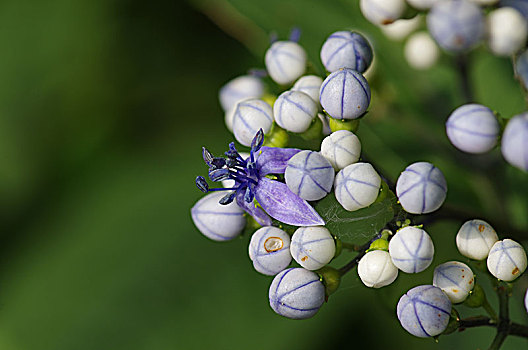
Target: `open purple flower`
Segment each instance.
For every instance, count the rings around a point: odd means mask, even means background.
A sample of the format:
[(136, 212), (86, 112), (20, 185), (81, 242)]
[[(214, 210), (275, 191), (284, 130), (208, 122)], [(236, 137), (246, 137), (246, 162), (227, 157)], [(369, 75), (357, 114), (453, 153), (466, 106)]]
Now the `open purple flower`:
[[(284, 174), (288, 160), (300, 151), (299, 149), (287, 148), (262, 147), (264, 136), (261, 128), (252, 141), (250, 155), (247, 159), (243, 159), (237, 151), (233, 143), (229, 143), (229, 150), (225, 153), (225, 157), (215, 157), (204, 147), (202, 153), (204, 161), (209, 168), (209, 179), (215, 182), (230, 179), (235, 180), (235, 185), (230, 188), (210, 188), (204, 177), (198, 176), (195, 181), (198, 188), (205, 193), (213, 191), (230, 191), (220, 200), (220, 204), (228, 204), (235, 200), (239, 206), (251, 215), (260, 225), (267, 226), (272, 224), (271, 217), (286, 224), (297, 226), (306, 226), (325, 225), (324, 221), (310, 204), (292, 192), (284, 183), (270, 179), (265, 175), (272, 174)], [(259, 205), (253, 202), (255, 198)]]

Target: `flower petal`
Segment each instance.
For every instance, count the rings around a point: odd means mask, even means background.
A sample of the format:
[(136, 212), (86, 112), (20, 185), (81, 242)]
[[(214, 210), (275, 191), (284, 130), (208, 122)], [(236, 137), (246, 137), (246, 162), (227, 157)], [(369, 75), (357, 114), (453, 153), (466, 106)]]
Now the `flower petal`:
[(256, 161), (260, 176), (264, 176), (271, 173), (276, 174), (280, 174), (284, 173), (287, 165), (288, 160), (294, 155), (301, 151), (300, 149), (288, 148), (280, 148), (263, 146)]
[(297, 226), (308, 226), (325, 225), (324, 221), (317, 212), (308, 202), (294, 194), (287, 186), (286, 184), (266, 178), (265, 177), (260, 179), (258, 184), (255, 188), (255, 197), (264, 210), (273, 218), (287, 224)]
[(262, 226), (272, 226), (272, 220), (268, 214), (263, 210), (259, 207), (255, 207), (253, 202), (247, 203), (244, 198), (245, 191), (242, 191), (237, 194), (236, 199), (237, 204), (244, 210), (249, 214)]

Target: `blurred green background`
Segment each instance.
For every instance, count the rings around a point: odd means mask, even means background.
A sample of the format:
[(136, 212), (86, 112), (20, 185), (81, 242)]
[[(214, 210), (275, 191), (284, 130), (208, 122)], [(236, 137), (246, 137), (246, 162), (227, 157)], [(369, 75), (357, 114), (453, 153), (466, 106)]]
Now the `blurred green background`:
[[(267, 294), (271, 278), (256, 274), (247, 256), (248, 235), (229, 243), (214, 243), (201, 236), (190, 219), (190, 207), (202, 196), (193, 184), (195, 176), (206, 172), (200, 154), (202, 145), (219, 154), (233, 138), (225, 128), (216, 92), (224, 83), (251, 68), (262, 68), (269, 33), (274, 30), (283, 39), (294, 25), (303, 30), (301, 42), (317, 70), (323, 70), (317, 54), (325, 38), (335, 30), (357, 28), (368, 36), (375, 49), (376, 69), (370, 80), (373, 90), (371, 111), (358, 132), (366, 155), (393, 181), (409, 162), (429, 160), (444, 170), (449, 186), (447, 205), (464, 215), (475, 214), (500, 229), (502, 237), (513, 237), (528, 244), (528, 175), (505, 164), (498, 150), (483, 156), (466, 156), (449, 145), (442, 125), (450, 112), (463, 102), (452, 57), (445, 55), (438, 66), (427, 72), (412, 71), (403, 60), (402, 43), (390, 42), (360, 15), (357, 1), (265, 0), (128, 1), (124, 0), (7, 0), (0, 4), (0, 262), (0, 350), (71, 349), (287, 349), (351, 348), (355, 347), (427, 349), (486, 348), (495, 334), (491, 329), (472, 329), (435, 340), (413, 338), (402, 329), (395, 316), (395, 303), (410, 286), (431, 282), (433, 266), (417, 276), (401, 275), (396, 283), (379, 291), (364, 288), (354, 271), (345, 277), (344, 284), (315, 317), (305, 321), (291, 321), (275, 315), (268, 306)], [(471, 57), (471, 77), (477, 100), (509, 117), (526, 109), (522, 92), (514, 80), (510, 61), (493, 57), (481, 47)], [(455, 250), (454, 236), (462, 220), (458, 218), (428, 226), (438, 252), (433, 265), (452, 259), (462, 260)], [(526, 275), (518, 282), (511, 306), (514, 321), (528, 323), (521, 295), (528, 285)], [(508, 337), (504, 349), (526, 348), (527, 341)], [(356, 243), (366, 240), (362, 235), (352, 234), (344, 238)], [(460, 308), (464, 317), (476, 313)]]

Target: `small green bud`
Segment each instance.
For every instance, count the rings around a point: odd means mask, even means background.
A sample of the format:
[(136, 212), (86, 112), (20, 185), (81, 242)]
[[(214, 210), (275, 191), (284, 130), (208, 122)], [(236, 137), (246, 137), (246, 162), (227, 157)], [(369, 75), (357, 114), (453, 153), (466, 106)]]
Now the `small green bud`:
[(318, 118), (314, 118), (314, 119), (308, 129), (304, 132), (300, 134), (301, 137), (306, 140), (313, 140), (320, 139), (322, 136), (322, 130), (323, 128), (321, 120)]
[(270, 131), (266, 136), (264, 143), (264, 146), (274, 147), (278, 147), (280, 148), (284, 147), (288, 144), (289, 138), (289, 136), (286, 131), (274, 123)]
[(325, 287), (325, 293), (327, 297), (335, 292), (338, 288), (340, 284), (341, 279), (341, 275), (339, 271), (332, 267), (328, 266), (324, 266), (324, 267), (316, 271), (321, 277), (323, 283)]
[(450, 318), (447, 327), (442, 334), (445, 335), (450, 334), (456, 331), (460, 326), (460, 318), (458, 313), (456, 309), (452, 308)]
[(462, 305), (464, 305), (471, 308), (476, 308), (480, 307), (486, 302), (486, 298), (485, 293), (481, 286), (479, 284), (475, 283), (473, 290), (469, 292), (469, 295)]
[(385, 239), (381, 238), (372, 242), (367, 252), (375, 250), (379, 250), (388, 251), (389, 242)]
[(329, 125), (332, 132), (334, 132), (340, 130), (346, 130), (350, 131), (354, 133), (358, 130), (359, 126), (359, 120), (357, 119), (351, 120), (347, 120), (343, 119), (341, 120), (330, 117), (329, 120)]
[(341, 240), (335, 236), (334, 237), (336, 248), (334, 256), (334, 259), (338, 257), (341, 253), (343, 248), (343, 245)]

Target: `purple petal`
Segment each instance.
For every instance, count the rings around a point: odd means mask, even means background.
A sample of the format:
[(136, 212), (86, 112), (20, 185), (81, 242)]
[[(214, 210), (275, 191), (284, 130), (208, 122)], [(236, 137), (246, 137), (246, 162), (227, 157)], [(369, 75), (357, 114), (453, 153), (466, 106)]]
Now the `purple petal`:
[(259, 207), (255, 207), (253, 202), (248, 203), (244, 199), (245, 190), (241, 192), (236, 195), (236, 201), (239, 206), (247, 212), (262, 226), (272, 226), (272, 219)]
[(296, 195), (283, 183), (265, 178), (260, 179), (258, 184), (255, 188), (255, 197), (264, 210), (273, 218), (287, 224), (297, 226), (308, 226), (325, 225), (324, 221), (315, 210), (308, 202)]
[(268, 174), (281, 174), (285, 172), (286, 166), (289, 159), (294, 155), (302, 150), (291, 148), (284, 148), (268, 147), (266, 146), (261, 148), (261, 151), (256, 161), (260, 176), (264, 176)]

